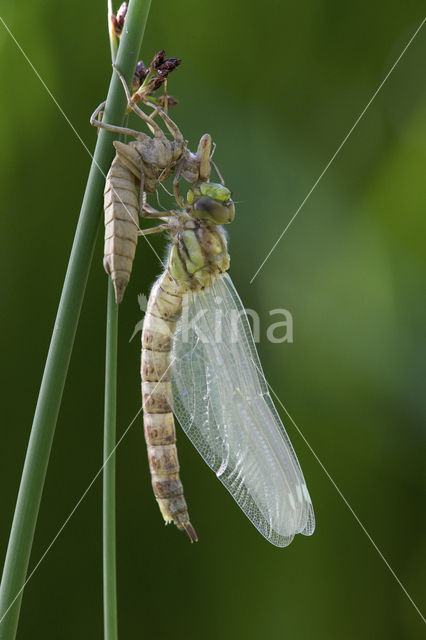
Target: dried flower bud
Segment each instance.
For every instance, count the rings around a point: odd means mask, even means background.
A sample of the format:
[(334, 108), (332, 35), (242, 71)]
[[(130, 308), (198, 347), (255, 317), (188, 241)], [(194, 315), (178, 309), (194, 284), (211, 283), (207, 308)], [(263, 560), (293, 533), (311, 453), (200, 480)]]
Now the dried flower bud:
[(150, 93), (155, 91), (164, 83), (165, 77), (154, 77), (149, 81), (148, 85)]
[(167, 96), (168, 102), (168, 108), (170, 108), (177, 105), (179, 101), (172, 96)]
[(119, 33), (119, 31), (116, 16), (113, 14), (110, 15), (110, 20), (113, 28), (113, 32), (116, 37)]
[(150, 69), (154, 70), (156, 69), (164, 62), (165, 50), (161, 50), (155, 54), (152, 60), (150, 67)]
[(181, 63), (181, 60), (176, 58), (169, 58), (163, 62), (157, 69), (157, 74), (160, 76), (165, 77), (170, 73), (176, 69)]
[(162, 108), (167, 108), (177, 104), (177, 100), (172, 97), (164, 95), (154, 99), (154, 94), (165, 82), (168, 75), (182, 63), (181, 59), (175, 58), (169, 58), (165, 59), (165, 50), (159, 50), (154, 57), (148, 69), (142, 61), (138, 61), (135, 71), (132, 83), (132, 89), (133, 93), (132, 100), (135, 102), (139, 102), (149, 97), (156, 104)]
[(168, 71), (168, 72), (172, 72), (175, 69), (181, 64), (182, 60), (180, 59), (171, 57), (166, 59), (159, 68), (159, 69), (163, 70), (164, 69)]
[(132, 88), (133, 91), (137, 91), (142, 84), (146, 78), (149, 72), (142, 60), (136, 64), (135, 72), (133, 77)]
[(177, 105), (179, 101), (172, 96), (168, 96), (162, 95), (160, 96), (162, 97), (156, 98), (151, 97), (150, 100), (155, 104), (162, 109), (166, 111), (172, 107)]
[(111, 14), (110, 18), (113, 28), (114, 36), (118, 37), (121, 35), (125, 20), (127, 12), (127, 3), (122, 3), (117, 13), (117, 15)]
[(124, 25), (125, 20), (127, 12), (128, 7), (126, 2), (122, 3), (117, 13), (116, 17), (117, 25), (120, 30), (121, 31)]
[(149, 72), (149, 71), (146, 66), (142, 60), (139, 60), (136, 66), (135, 73), (142, 81), (146, 78)]

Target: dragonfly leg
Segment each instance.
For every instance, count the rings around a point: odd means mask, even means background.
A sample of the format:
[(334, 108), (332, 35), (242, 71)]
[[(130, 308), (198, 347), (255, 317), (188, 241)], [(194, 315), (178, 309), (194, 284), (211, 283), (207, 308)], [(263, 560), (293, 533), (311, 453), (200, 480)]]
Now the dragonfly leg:
[(98, 121), (97, 119), (100, 118), (100, 122), (102, 119), (102, 115), (106, 104), (106, 100), (104, 100), (95, 110), (92, 115), (89, 122), (95, 126)]
[[(167, 78), (165, 78), (163, 84), (163, 95), (161, 99), (162, 101), (162, 106), (160, 107), (167, 115), (168, 111), (168, 105), (167, 84)], [(155, 117), (155, 115), (159, 112), (157, 106), (154, 107), (154, 112), (149, 116), (151, 117)], [(142, 98), (144, 102), (146, 102), (146, 98)]]
[(157, 137), (164, 136), (164, 132), (154, 120), (143, 112), (136, 104), (132, 99), (131, 95), (125, 80), (123, 76), (116, 65), (113, 63), (113, 67), (119, 77), (124, 89), (128, 103), (128, 107), (132, 110), (145, 122), (152, 133)]
[(166, 224), (162, 224), (157, 226), (142, 230), (139, 230), (138, 233), (139, 236), (145, 236), (151, 234), (162, 232), (167, 230), (171, 227), (170, 226), (167, 222)]
[(217, 174), (222, 185), (226, 185), (225, 184), (223, 177), (216, 164), (211, 158), (210, 161), (214, 168)]
[(210, 156), (210, 162), (213, 166), (217, 174), (222, 185), (226, 185), (225, 184), (223, 177), (216, 164), (213, 160), (213, 156), (216, 150), (216, 143), (213, 143), (212, 146), (213, 147)]
[(162, 219), (167, 221), (167, 218), (179, 216), (179, 212), (174, 210), (160, 211), (156, 209), (146, 202), (146, 195), (144, 192), (143, 208), (141, 212), (141, 217), (147, 218)]
[(107, 101), (103, 101), (97, 108), (92, 115), (90, 119), (90, 124), (98, 128), (103, 128), (109, 131), (125, 135), (130, 135), (136, 138), (140, 137), (141, 132), (129, 128), (117, 126), (107, 123), (106, 123), (101, 120), (97, 119), (99, 115), (103, 110)]
[(172, 135), (176, 141), (182, 144), (185, 142), (183, 135), (180, 130), (177, 124), (169, 117), (165, 111), (147, 100), (144, 100), (145, 104), (151, 107), (155, 110), (154, 113), (160, 116), (164, 122), (167, 128)]
[(139, 215), (144, 218), (144, 213), (145, 207), (147, 203), (146, 198), (146, 194), (144, 191), (144, 173), (142, 170), (140, 178), (139, 191)]
[(166, 115), (168, 112), (168, 102), (167, 85), (167, 81), (168, 83), (167, 76), (164, 81), (163, 88), (163, 110), (165, 113)]
[(181, 196), (179, 186), (179, 180), (183, 165), (186, 157), (182, 156), (178, 164), (176, 172), (173, 181), (173, 190), (176, 201), (181, 208), (185, 210), (185, 205)]
[(165, 219), (171, 217), (175, 215), (175, 211), (161, 211), (157, 210), (146, 203), (140, 216), (144, 218), (161, 219)]
[(163, 219), (167, 221), (167, 218), (176, 215), (176, 212), (171, 210), (169, 211), (160, 211), (151, 206), (147, 201), (147, 194), (143, 190), (143, 186), (144, 178), (142, 174), (141, 182), (139, 203), (140, 201), (140, 208), (139, 213), (142, 218), (148, 218)]

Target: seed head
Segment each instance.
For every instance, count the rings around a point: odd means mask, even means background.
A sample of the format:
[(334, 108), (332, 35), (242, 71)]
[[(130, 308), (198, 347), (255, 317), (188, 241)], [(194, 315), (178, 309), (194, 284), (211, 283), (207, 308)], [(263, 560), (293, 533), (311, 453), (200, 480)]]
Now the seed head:
[(164, 62), (165, 50), (161, 50), (155, 54), (152, 60), (150, 67), (151, 70), (155, 70)]
[(110, 18), (112, 23), (115, 35), (119, 37), (121, 35), (123, 28), (127, 12), (127, 3), (123, 3), (118, 10), (117, 15), (111, 14)]

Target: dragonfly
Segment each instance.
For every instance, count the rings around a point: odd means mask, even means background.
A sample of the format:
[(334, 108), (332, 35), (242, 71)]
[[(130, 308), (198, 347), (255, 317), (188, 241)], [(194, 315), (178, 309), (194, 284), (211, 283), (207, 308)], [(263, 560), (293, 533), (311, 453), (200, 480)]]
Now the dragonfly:
[[(174, 415), (197, 450), (252, 523), (267, 540), (278, 547), (288, 546), (296, 534), (312, 535), (315, 527), (315, 518), (311, 500), (299, 462), (269, 392), (244, 307), (228, 273), (230, 263), (225, 232), (222, 226), (233, 222), (235, 206), (229, 189), (223, 184), (201, 181), (189, 187), (186, 206), (171, 212), (166, 222), (141, 233), (168, 232), (171, 243), (164, 271), (155, 283), (150, 294), (142, 332), (142, 357), (141, 370), (145, 436), (154, 493), (165, 523), (172, 522), (195, 542), (198, 538), (189, 516), (179, 472)], [(164, 218), (164, 213), (149, 209), (152, 217)]]
[[(113, 65), (122, 83), (128, 103), (128, 110), (134, 111), (146, 125), (152, 136), (131, 128), (118, 126), (104, 122), (99, 118), (105, 107), (105, 101), (100, 104), (90, 118), (90, 123), (94, 126), (116, 133), (134, 137), (133, 141), (126, 143), (118, 140), (113, 142), (116, 154), (106, 178), (104, 194), (105, 229), (104, 258), (104, 268), (112, 279), (117, 305), (121, 302), (130, 279), (139, 233), (138, 216), (151, 217), (149, 210), (146, 206), (146, 194), (155, 193), (158, 184), (174, 174), (173, 187), (176, 201), (183, 206), (179, 190), (179, 180), (181, 176), (190, 183), (209, 180), (211, 170), (212, 140), (210, 134), (205, 134), (201, 137), (196, 153), (191, 152), (178, 126), (163, 109), (144, 98), (143, 103), (154, 110), (152, 115), (147, 115), (136, 103), (119, 69)], [(154, 119), (157, 113), (160, 117), (173, 139), (168, 138), (163, 130)]]

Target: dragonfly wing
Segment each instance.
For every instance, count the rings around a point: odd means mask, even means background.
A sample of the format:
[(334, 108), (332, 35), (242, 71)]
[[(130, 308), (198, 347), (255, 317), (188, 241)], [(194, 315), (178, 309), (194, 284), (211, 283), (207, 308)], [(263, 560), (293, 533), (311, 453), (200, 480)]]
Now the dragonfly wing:
[(314, 513), (304, 477), (290, 441), (269, 394), (267, 383), (262, 370), (245, 310), (229, 276), (223, 275), (214, 280), (212, 286), (198, 292), (189, 292), (184, 296), (183, 313), (176, 330), (172, 355), (172, 376), (174, 412), (182, 427), (199, 452), (251, 521), (270, 542), (281, 547), (288, 545), (297, 533), (311, 536), (315, 527)]

